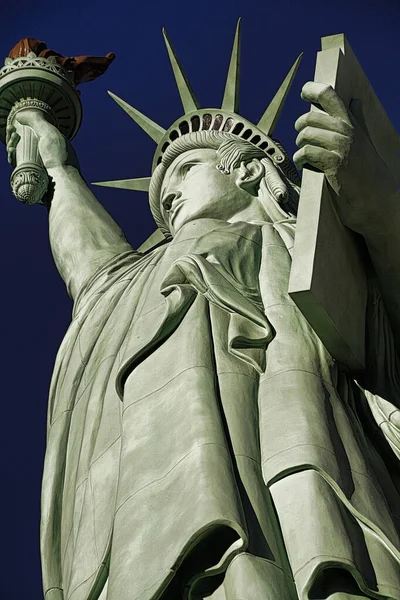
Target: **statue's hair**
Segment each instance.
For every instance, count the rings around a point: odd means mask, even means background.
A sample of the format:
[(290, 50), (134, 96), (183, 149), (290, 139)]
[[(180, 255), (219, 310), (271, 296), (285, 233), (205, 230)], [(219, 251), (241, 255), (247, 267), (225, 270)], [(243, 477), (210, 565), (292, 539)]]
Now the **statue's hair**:
[(179, 155), (187, 151), (200, 148), (211, 149), (215, 150), (220, 161), (217, 168), (227, 175), (240, 166), (242, 162), (247, 163), (254, 159), (259, 159), (264, 168), (265, 174), (263, 179), (260, 183), (260, 191), (269, 193), (278, 202), (288, 215), (296, 214), (298, 201), (300, 180), (296, 169), (281, 145), (274, 141), (285, 156), (285, 161), (277, 168), (273, 163), (267, 153), (249, 142), (226, 132), (208, 131), (198, 131), (184, 135), (176, 140), (168, 147), (163, 156), (162, 161), (156, 168), (152, 176), (149, 192), (150, 208), (156, 223), (159, 228), (167, 238), (172, 237), (168, 224), (165, 220), (161, 208), (161, 193), (162, 185), (167, 169)]

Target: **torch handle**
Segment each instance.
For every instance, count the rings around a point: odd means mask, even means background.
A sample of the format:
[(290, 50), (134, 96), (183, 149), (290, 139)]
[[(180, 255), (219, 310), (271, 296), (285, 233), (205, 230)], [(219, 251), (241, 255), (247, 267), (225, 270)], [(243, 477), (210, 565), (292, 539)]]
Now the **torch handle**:
[(30, 126), (20, 124), (17, 120), (13, 123), (20, 138), (20, 143), (17, 144), (15, 157), (16, 159), (16, 166), (32, 162), (40, 165), (41, 161), (38, 149), (38, 138)]
[(20, 138), (16, 147), (15, 160), (15, 167), (12, 173), (10, 180), (12, 191), (15, 197), (22, 202), (28, 204), (44, 203), (43, 199), (47, 191), (49, 183), (49, 179), (41, 159), (38, 148), (38, 139), (31, 127), (19, 123), (15, 116), (19, 111), (27, 108), (40, 111), (42, 114), (46, 112), (46, 117), (52, 117), (52, 109), (43, 102), (33, 99), (27, 99), (18, 102), (13, 108), (8, 118), (9, 122), (14, 126)]

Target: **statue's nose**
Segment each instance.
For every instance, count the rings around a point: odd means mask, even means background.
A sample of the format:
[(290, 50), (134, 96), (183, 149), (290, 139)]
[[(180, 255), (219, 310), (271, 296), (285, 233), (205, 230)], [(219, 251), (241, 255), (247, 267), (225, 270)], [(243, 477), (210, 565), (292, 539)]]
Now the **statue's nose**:
[(181, 192), (177, 191), (175, 192), (170, 192), (165, 195), (162, 200), (162, 205), (165, 211), (168, 212), (171, 210), (172, 206), (174, 200), (179, 198), (181, 196)]

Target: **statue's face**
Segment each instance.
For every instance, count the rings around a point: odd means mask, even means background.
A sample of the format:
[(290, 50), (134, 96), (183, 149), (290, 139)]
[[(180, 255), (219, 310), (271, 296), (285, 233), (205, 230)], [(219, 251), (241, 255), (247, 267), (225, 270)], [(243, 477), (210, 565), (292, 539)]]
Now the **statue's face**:
[(209, 149), (196, 149), (182, 153), (169, 167), (166, 172), (161, 193), (161, 205), (164, 216), (168, 222), (172, 233), (176, 233), (185, 223), (202, 218), (213, 218), (227, 221), (244, 208), (251, 201), (252, 197), (237, 186), (235, 172), (231, 174), (225, 174), (216, 168), (219, 161), (215, 150)]

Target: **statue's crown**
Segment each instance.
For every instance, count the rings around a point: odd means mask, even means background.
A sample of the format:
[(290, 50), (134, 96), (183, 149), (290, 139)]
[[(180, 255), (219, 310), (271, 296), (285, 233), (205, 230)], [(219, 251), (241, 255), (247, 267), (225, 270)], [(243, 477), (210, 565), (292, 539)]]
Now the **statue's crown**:
[[(275, 126), (300, 62), (302, 54), (298, 57), (288, 73), (279, 89), (256, 125), (252, 123), (238, 114), (239, 94), (240, 48), (240, 31), (241, 23), (239, 19), (237, 24), (222, 104), (221, 108), (201, 109), (186, 75), (164, 29), (163, 34), (184, 110), (184, 115), (178, 119), (166, 130), (111, 92), (108, 93), (157, 144), (157, 148), (153, 160), (153, 171), (162, 160), (163, 154), (174, 141), (183, 135), (197, 131), (218, 131), (228, 133), (251, 143), (265, 152), (278, 167), (288, 159), (280, 144), (276, 144), (270, 136)], [(143, 191), (149, 190), (150, 177), (104, 182), (96, 182), (97, 185)]]

